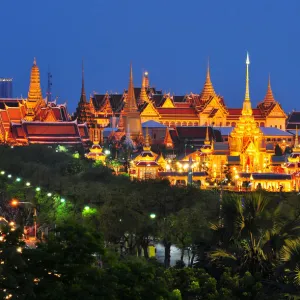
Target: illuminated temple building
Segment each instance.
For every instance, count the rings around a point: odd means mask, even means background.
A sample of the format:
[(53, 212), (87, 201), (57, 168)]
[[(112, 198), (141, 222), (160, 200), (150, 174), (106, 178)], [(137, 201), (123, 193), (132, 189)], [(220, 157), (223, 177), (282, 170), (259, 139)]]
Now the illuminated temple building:
[[(282, 190), (292, 190), (296, 184), (294, 173), (299, 170), (287, 168), (289, 152), (294, 146), (294, 140), (295, 132), (286, 131), (287, 116), (279, 103), (274, 98), (269, 77), (265, 98), (253, 109), (250, 99), (249, 82), (249, 58), (247, 54), (246, 67), (246, 90), (242, 108), (228, 108), (225, 104), (224, 98), (216, 93), (211, 80), (209, 65), (207, 69), (206, 79), (201, 93), (176, 96), (164, 93), (150, 86), (148, 72), (143, 72), (141, 88), (134, 88), (132, 66), (130, 72), (128, 89), (121, 94), (93, 94), (87, 102), (83, 88), (77, 111), (77, 118), (82, 122), (87, 122), (91, 133), (94, 127), (100, 129), (100, 142), (105, 144), (113, 134), (115, 138), (121, 139), (124, 135), (130, 135), (132, 139), (141, 135), (145, 137), (144, 149), (140, 154), (132, 158), (130, 170), (131, 177), (140, 179), (153, 178), (167, 178), (174, 184), (179, 183), (185, 185), (189, 182), (188, 173), (193, 172), (193, 181), (204, 187), (224, 183), (233, 185), (239, 189), (244, 187), (255, 188), (263, 188), (275, 191)], [(150, 136), (152, 148), (148, 146)], [(163, 158), (158, 161), (158, 157)]]
[(43, 98), (40, 83), (40, 73), (35, 58), (33, 64), (31, 71), (29, 90), (27, 99), (8, 98), (0, 99), (0, 142), (13, 145), (44, 144), (65, 144), (69, 145), (76, 144), (84, 144), (89, 141), (89, 136), (86, 124), (77, 124), (77, 121), (71, 121), (69, 114), (68, 115), (66, 104), (57, 105), (56, 102), (48, 102)]

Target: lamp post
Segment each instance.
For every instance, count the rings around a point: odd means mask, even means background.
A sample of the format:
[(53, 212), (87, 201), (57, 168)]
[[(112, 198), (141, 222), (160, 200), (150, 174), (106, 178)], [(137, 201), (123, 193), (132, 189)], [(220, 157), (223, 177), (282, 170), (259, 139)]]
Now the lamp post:
[(36, 208), (34, 204), (30, 202), (22, 202), (15, 199), (14, 198), (11, 202), (11, 206), (15, 207), (19, 205), (20, 204), (28, 204), (32, 206), (33, 206), (33, 211), (34, 209), (33, 213), (34, 225), (34, 231), (35, 239), (37, 239), (37, 212)]

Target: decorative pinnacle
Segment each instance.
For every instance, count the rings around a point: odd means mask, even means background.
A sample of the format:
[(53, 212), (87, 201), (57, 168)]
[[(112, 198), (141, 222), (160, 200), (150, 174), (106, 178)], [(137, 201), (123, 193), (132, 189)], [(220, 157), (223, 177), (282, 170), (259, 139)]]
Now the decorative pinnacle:
[(297, 148), (298, 146), (298, 126), (296, 125), (295, 139), (294, 148)]
[(36, 62), (36, 57), (34, 57), (33, 64), (34, 65), (38, 64)]
[(243, 105), (242, 114), (242, 115), (247, 116), (248, 116), (252, 115), (252, 111), (250, 99), (249, 84), (249, 65), (250, 63), (249, 54), (247, 51), (246, 64), (246, 82), (245, 97)]
[(249, 53), (247, 51), (246, 64), (249, 65), (250, 64)]

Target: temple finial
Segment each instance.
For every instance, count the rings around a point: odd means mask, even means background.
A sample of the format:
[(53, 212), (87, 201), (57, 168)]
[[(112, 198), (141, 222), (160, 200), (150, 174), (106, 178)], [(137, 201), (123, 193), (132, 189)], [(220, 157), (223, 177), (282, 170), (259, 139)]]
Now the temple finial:
[(206, 128), (206, 137), (204, 143), (205, 145), (209, 145), (210, 143), (209, 135), (208, 126)]
[(269, 74), (268, 83), (267, 92), (264, 99), (264, 103), (266, 104), (270, 104), (274, 102), (275, 102), (275, 101), (271, 87), (271, 85), (270, 72)]
[(246, 82), (245, 97), (243, 105), (242, 115), (252, 115), (252, 111), (250, 99), (249, 84), (249, 67), (250, 63), (249, 54), (247, 51), (246, 64)]
[(37, 65), (36, 61), (36, 57), (34, 57), (33, 64), (34, 65), (36, 66)]
[(82, 82), (81, 95), (80, 102), (85, 102), (85, 103), (87, 102), (85, 90), (84, 72), (84, 61), (82, 58)]
[(298, 127), (296, 124), (296, 128), (295, 139), (294, 148), (297, 148), (298, 146)]
[(216, 94), (213, 87), (210, 76), (210, 69), (209, 58), (208, 60), (207, 69), (206, 78), (203, 89), (200, 95), (200, 99), (201, 101), (205, 101), (209, 100), (210, 97), (215, 96), (216, 96)]
[(141, 105), (145, 103), (145, 102), (149, 102), (149, 99), (147, 93), (147, 88), (146, 84), (147, 84), (146, 82), (148, 78), (148, 72), (143, 72), (142, 83), (139, 99), (139, 105)]
[(124, 109), (125, 109), (126, 112), (130, 112), (135, 111), (137, 110), (137, 106), (135, 96), (134, 90), (133, 79), (132, 63), (130, 63), (130, 73), (129, 84), (128, 88), (127, 97)]

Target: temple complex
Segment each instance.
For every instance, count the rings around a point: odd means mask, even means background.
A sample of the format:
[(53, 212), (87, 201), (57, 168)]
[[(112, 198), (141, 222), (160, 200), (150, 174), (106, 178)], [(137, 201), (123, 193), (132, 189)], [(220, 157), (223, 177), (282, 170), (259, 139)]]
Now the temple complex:
[(71, 120), (67, 110), (66, 104), (56, 104), (56, 101), (48, 103), (42, 96), (42, 92), (40, 82), (40, 72), (35, 57), (31, 71), (28, 95), (27, 99), (19, 99), (15, 98), (11, 99), (0, 99), (0, 143), (4, 143), (12, 145), (45, 144), (50, 144), (81, 145), (86, 144), (89, 140), (89, 135), (87, 127), (84, 123), (80, 124)]

